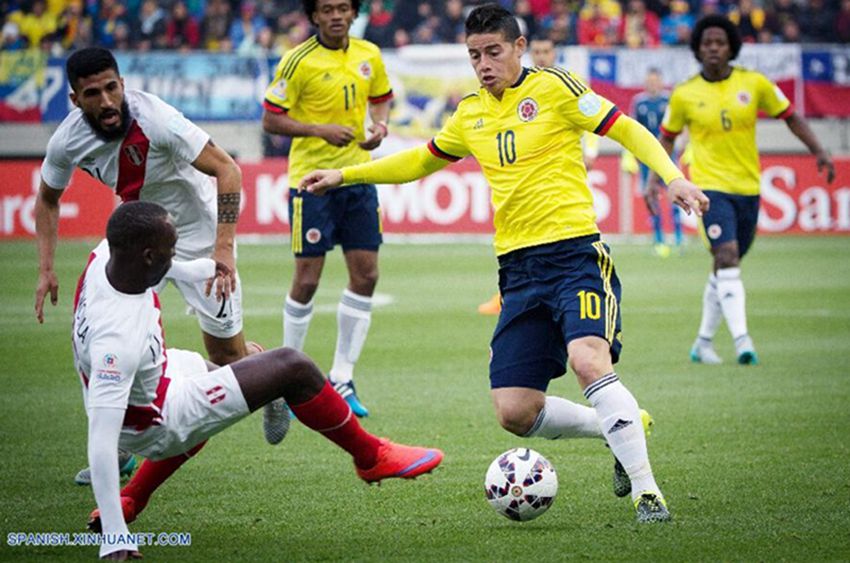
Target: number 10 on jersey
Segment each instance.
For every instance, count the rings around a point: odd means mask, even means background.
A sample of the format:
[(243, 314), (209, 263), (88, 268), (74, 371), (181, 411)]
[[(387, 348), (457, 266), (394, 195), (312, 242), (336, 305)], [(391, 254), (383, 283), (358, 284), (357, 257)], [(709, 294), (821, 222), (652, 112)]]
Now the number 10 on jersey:
[(516, 160), (515, 134), (512, 130), (508, 130), (503, 133), (499, 132), (496, 137), (497, 142), (500, 166), (505, 166), (505, 164), (513, 164)]

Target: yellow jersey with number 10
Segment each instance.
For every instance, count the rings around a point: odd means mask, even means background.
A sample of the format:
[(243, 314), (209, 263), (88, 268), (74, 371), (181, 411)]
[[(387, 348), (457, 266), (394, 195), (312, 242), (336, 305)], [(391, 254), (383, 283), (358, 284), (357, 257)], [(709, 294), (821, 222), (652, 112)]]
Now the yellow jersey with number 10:
[(662, 134), (672, 138), (687, 127), (693, 152), (690, 174), (690, 179), (702, 189), (741, 195), (757, 195), (760, 190), (760, 166), (755, 134), (759, 110), (772, 117), (783, 118), (794, 112), (791, 104), (778, 87), (760, 73), (734, 66), (729, 78), (711, 83), (700, 75), (694, 76), (674, 89), (661, 126)]
[(344, 147), (335, 147), (319, 137), (297, 137), (293, 139), (290, 155), (289, 186), (296, 186), (303, 175), (315, 169), (337, 168), (369, 161), (369, 152), (359, 147), (357, 143), (366, 139), (364, 125), (369, 103), (379, 103), (392, 99), (392, 91), (378, 47), (365, 40), (350, 37), (348, 49), (332, 49), (324, 46), (315, 35), (283, 55), (274, 77), (265, 94), (264, 108), (271, 113), (286, 113), (293, 119), (302, 123), (343, 125), (355, 130), (355, 140)]
[(471, 154), (476, 158), (491, 188), (495, 231), (494, 245), (497, 256), (518, 249), (598, 233), (592, 196), (588, 186), (582, 155), (581, 136), (586, 130), (603, 136), (621, 114), (610, 101), (597, 95), (570, 72), (557, 68), (523, 69), (518, 81), (504, 92), (501, 101), (483, 88), (463, 99), (455, 112), (428, 146), (433, 155), (449, 160), (457, 160)]

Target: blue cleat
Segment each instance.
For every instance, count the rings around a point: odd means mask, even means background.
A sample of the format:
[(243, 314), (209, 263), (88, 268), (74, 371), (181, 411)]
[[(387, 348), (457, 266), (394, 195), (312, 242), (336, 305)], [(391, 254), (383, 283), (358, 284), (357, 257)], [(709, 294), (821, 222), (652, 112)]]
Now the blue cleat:
[(758, 357), (754, 349), (752, 340), (747, 334), (736, 339), (735, 343), (737, 358), (737, 362), (742, 365), (757, 365), (759, 362)]
[(360, 401), (357, 396), (353, 381), (343, 382), (335, 382), (331, 379), (330, 382), (339, 395), (347, 402), (355, 415), (359, 418), (363, 418), (368, 417), (369, 411)]

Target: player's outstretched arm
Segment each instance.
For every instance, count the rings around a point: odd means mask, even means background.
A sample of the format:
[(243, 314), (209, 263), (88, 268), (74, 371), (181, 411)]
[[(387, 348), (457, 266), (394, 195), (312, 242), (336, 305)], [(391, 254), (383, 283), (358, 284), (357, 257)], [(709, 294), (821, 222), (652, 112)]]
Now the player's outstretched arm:
[[(709, 200), (699, 188), (685, 179), (683, 174), (672, 161), (666, 149), (647, 129), (631, 118), (624, 116), (620, 116), (606, 135), (618, 142), (643, 162), (662, 179), (669, 189), (669, 196), (674, 203), (679, 206), (689, 214), (693, 212), (700, 216), (708, 210)], [(669, 150), (672, 151), (672, 143)]]
[(328, 190), (343, 185), (366, 183), (382, 183), (403, 184), (425, 176), (447, 166), (451, 162), (434, 156), (425, 145), (409, 149), (372, 161), (352, 166), (345, 167), (340, 170), (321, 170), (312, 172), (304, 177), (299, 184), (298, 189), (319, 195), (323, 194)]
[(805, 119), (794, 112), (785, 119), (787, 125), (791, 132), (800, 139), (817, 159), (817, 166), (819, 173), (826, 173), (826, 178), (828, 183), (832, 183), (835, 177), (835, 171), (834, 164), (830, 156), (822, 147)]
[[(113, 407), (90, 407), (89, 412), (88, 447), (88, 455), (92, 478), (92, 488), (100, 514), (103, 534), (115, 537), (120, 534), (126, 538), (129, 533), (122, 511), (120, 496), (118, 462), (118, 446), (125, 410)], [(137, 544), (130, 542), (119, 542), (109, 543), (105, 542), (100, 548), (100, 556), (115, 559), (140, 556)]]
[(218, 196), (218, 219), (215, 245), (212, 258), (217, 263), (216, 275), (207, 281), (206, 294), (209, 295), (215, 282), (217, 298), (229, 297), (236, 285), (236, 270), (234, 249), (236, 229), (239, 213), (242, 183), (241, 170), (229, 154), (210, 140), (192, 164), (199, 171), (216, 178)]
[(44, 323), (44, 304), (45, 298), (49, 293), (51, 304), (55, 306), (58, 301), (58, 280), (53, 268), (58, 236), (58, 226), (60, 206), (60, 199), (64, 191), (51, 188), (42, 179), (36, 199), (34, 214), (35, 214), (36, 230), (39, 259), (39, 273), (35, 295), (35, 302), (34, 307), (38, 323)]

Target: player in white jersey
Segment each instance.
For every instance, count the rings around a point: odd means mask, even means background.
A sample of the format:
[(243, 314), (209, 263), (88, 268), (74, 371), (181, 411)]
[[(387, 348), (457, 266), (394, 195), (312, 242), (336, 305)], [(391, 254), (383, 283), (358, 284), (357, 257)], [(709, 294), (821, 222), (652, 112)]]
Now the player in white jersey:
[(325, 379), (315, 364), (301, 352), (285, 348), (259, 353), (220, 368), (207, 365), (198, 354), (166, 348), (158, 296), (153, 289), (171, 269), (178, 233), (166, 209), (153, 202), (137, 201), (118, 206), (107, 224), (107, 239), (94, 250), (78, 285), (74, 302), (73, 343), (75, 365), (80, 376), (88, 418), (88, 454), (97, 506), (91, 525), (104, 534), (99, 556), (120, 559), (141, 556), (127, 526), (147, 504), (150, 494), (141, 498), (130, 485), (118, 491), (118, 447), (171, 465), (169, 475), (201, 448), (207, 439), (273, 400), (284, 398), (303, 425), (319, 432), (352, 455), (358, 477), (370, 483), (389, 478), (413, 478), (434, 469), (443, 460), (441, 450), (400, 445), (365, 432), (345, 401)]

